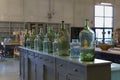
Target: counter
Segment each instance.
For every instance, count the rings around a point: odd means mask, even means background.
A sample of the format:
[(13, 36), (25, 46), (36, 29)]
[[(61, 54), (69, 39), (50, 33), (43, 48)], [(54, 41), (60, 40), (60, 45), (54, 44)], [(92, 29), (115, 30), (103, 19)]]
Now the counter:
[(98, 59), (93, 60), (95, 61), (88, 62), (80, 61), (80, 59), (71, 58), (68, 56), (63, 56), (65, 57), (59, 56), (54, 56), (54, 55), (41, 52), (34, 50), (28, 49), (23, 47), (19, 47), (20, 53), (20, 80), (111, 80), (111, 62), (109, 61)]
[(96, 54), (95, 55), (96, 58), (100, 59), (107, 60), (111, 61), (115, 63), (119, 63), (120, 65), (120, 48), (109, 48), (111, 49), (104, 51), (106, 50), (101, 50), (100, 48), (96, 48), (95, 51)]

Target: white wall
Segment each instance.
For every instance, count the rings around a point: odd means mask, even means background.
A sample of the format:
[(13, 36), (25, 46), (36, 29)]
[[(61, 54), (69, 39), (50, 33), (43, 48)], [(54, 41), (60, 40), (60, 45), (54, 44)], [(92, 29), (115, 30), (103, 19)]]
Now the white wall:
[(21, 0), (0, 0), (0, 21), (23, 21), (23, 1)]
[[(120, 23), (119, 20), (120, 22), (120, 1), (118, 0), (0, 0), (0, 21), (23, 21), (28, 22), (26, 21), (33, 22), (55, 22), (60, 23), (61, 20), (63, 20), (67, 23), (71, 23), (71, 26), (79, 27), (83, 27), (84, 25), (84, 20), (87, 18), (91, 20), (89, 21), (94, 21), (94, 5), (101, 2), (110, 2), (114, 4), (114, 28), (119, 27)], [(48, 13), (50, 13), (52, 14), (52, 18), (50, 19), (48, 19)], [(89, 25), (92, 27), (94, 24)], [(49, 2), (50, 1), (52, 2)]]
[(86, 18), (90, 19), (91, 22), (93, 19), (93, 15), (94, 17), (93, 10), (94, 10), (93, 7), (94, 7), (93, 3), (94, 5), (93, 0), (75, 0), (75, 7), (74, 10), (75, 8), (74, 15), (74, 20), (73, 24), (75, 24), (73, 26), (79, 27), (83, 27), (84, 25), (84, 21)]
[[(60, 22), (61, 20), (65, 20), (67, 22), (72, 23), (73, 21), (73, 0), (24, 0), (24, 9), (25, 21), (29, 21), (44, 22)], [(51, 10), (52, 18), (50, 19), (48, 19), (48, 14)], [(48, 2), (51, 1), (50, 3)]]
[[(25, 2), (24, 1), (25, 5), (24, 7), (25, 11), (24, 9), (25, 13), (24, 11), (26, 18), (25, 16), (25, 21), (29, 21), (46, 22), (61, 22), (59, 21), (63, 20), (68, 23), (71, 23), (71, 26), (79, 27), (83, 27), (84, 25), (84, 20), (87, 18), (91, 20), (89, 21), (94, 22), (94, 10), (94, 5), (100, 3), (101, 1), (104, 2), (108, 2), (113, 3), (115, 8), (114, 9), (114, 28), (119, 27), (120, 16), (119, 12), (120, 14), (119, 6), (120, 8), (120, 1), (118, 0), (24, 0)], [(51, 10), (53, 14), (52, 13), (52, 18), (50, 19), (48, 19), (48, 15), (47, 15), (49, 11), (49, 1), (51, 1)], [(93, 27), (94, 25), (94, 23), (93, 24), (91, 23), (92, 24), (89, 26)]]
[(114, 7), (114, 28), (120, 28), (120, 0), (115, 0)]

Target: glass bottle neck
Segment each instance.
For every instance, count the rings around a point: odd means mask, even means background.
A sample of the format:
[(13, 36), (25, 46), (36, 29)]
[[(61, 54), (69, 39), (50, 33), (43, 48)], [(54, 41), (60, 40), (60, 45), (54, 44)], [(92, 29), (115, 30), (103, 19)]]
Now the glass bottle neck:
[(54, 41), (58, 41), (59, 36), (60, 35), (56, 34), (55, 35)]
[(35, 34), (35, 30), (33, 28), (32, 30), (32, 34)]
[(53, 31), (53, 27), (50, 25), (49, 24), (47, 32), (48, 31), (49, 32)]
[(65, 29), (65, 25), (63, 20), (62, 22), (61, 27), (61, 29)]
[(85, 29), (89, 29), (89, 20), (87, 18), (85, 21)]
[(40, 28), (39, 34), (43, 34), (43, 30), (44, 29)]

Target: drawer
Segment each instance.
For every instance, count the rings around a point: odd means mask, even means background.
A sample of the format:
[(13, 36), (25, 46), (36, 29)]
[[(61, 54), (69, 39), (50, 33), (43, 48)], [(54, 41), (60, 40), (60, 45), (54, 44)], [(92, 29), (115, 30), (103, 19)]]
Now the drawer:
[(83, 76), (84, 75), (86, 70), (84, 69), (87, 69), (83, 66), (71, 63), (69, 63), (68, 66), (69, 66), (68, 69), (68, 73), (71, 74), (77, 75), (80, 76), (80, 75)]
[(60, 72), (67, 72), (68, 62), (63, 60), (56, 59), (56, 63), (57, 71)]
[(36, 58), (40, 57), (39, 56), (39, 53), (35, 53), (34, 56)]
[(35, 53), (30, 51), (27, 52), (29, 58), (30, 57), (34, 57), (35, 55)]
[(55, 58), (53, 58), (53, 57), (42, 54), (39, 54), (38, 57), (39, 60), (45, 64), (55, 64)]
[(69, 74), (67, 76), (67, 80), (85, 80), (87, 79), (83, 76), (81, 75), (77, 76), (79, 75)]
[(43, 62), (44, 60), (45, 64), (55, 64), (55, 58), (54, 58), (50, 56), (44, 55), (43, 58)]

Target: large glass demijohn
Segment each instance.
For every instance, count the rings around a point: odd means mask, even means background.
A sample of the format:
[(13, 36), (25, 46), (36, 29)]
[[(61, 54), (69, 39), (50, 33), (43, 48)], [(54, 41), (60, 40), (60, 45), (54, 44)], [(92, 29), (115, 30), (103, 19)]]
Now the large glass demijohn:
[(95, 37), (94, 32), (91, 28), (90, 30), (89, 23), (89, 19), (86, 19), (85, 21), (85, 25), (84, 29), (80, 32), (79, 36), (80, 44), (81, 44), (80, 49), (80, 60), (83, 61), (94, 61), (94, 59), (95, 51), (94, 53), (95, 47)]

